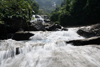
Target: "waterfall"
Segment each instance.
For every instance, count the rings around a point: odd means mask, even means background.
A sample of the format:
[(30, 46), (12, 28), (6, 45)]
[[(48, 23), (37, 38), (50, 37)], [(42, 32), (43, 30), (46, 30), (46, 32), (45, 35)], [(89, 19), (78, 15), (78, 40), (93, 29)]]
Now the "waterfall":
[(33, 16), (34, 20), (33, 19), (29, 22), (36, 22), (37, 24), (38, 21), (42, 22), (43, 25), (44, 23), (44, 18), (43, 20), (42, 16), (38, 15), (33, 15), (32, 18)]
[[(35, 34), (35, 35), (31, 37), (30, 36), (30, 40), (24, 41), (16, 41), (11, 39), (5, 40), (1, 40), (0, 43), (0, 67), (100, 67), (100, 47), (98, 46), (73, 46), (72, 44), (68, 44), (64, 42), (66, 41), (78, 39), (83, 39), (85, 38), (80, 36), (75, 32), (79, 29), (77, 28), (69, 28), (68, 31), (43, 31), (45, 32), (41, 31), (34, 31), (30, 32)], [(15, 53), (18, 52), (18, 54)]]

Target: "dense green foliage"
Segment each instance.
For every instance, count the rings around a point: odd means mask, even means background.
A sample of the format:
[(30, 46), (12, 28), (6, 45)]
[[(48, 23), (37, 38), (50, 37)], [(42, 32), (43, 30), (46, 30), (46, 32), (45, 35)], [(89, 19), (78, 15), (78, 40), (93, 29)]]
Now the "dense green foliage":
[(52, 12), (51, 17), (51, 21), (56, 22), (54, 21), (59, 21), (61, 25), (66, 26), (74, 25), (72, 26), (77, 25), (84, 25), (89, 24), (100, 23), (100, 18), (99, 20), (100, 12), (100, 1), (98, 0), (63, 0), (65, 1), (61, 3), (61, 6), (59, 10), (56, 9)]
[(34, 0), (30, 1), (32, 0), (0, 0), (0, 20), (3, 21), (5, 21), (3, 22), (7, 24), (5, 25), (9, 25), (9, 26), (14, 28), (18, 27), (16, 28), (20, 27), (24, 27), (26, 24), (26, 27), (28, 23), (26, 23), (30, 21), (32, 16), (32, 12), (36, 14), (37, 14), (39, 10), (39, 6)]
[[(47, 14), (51, 12), (55, 7), (56, 5), (60, 5), (62, 1), (63, 0), (34, 0), (39, 4), (40, 8), (39, 14)], [(53, 5), (56, 4), (55, 6)]]
[[(0, 15), (3, 21), (5, 21), (7, 19), (18, 18), (27, 19), (28, 21), (29, 17), (29, 13), (30, 13), (31, 16), (32, 14), (32, 9), (28, 2), (23, 0), (3, 0), (2, 2), (1, 0), (1, 4), (0, 7), (1, 5), (0, 10)], [(31, 12), (29, 12), (29, 11), (30, 11)]]
[(34, 14), (37, 14), (39, 11), (39, 5), (36, 1), (32, 0), (24, 0), (26, 1), (30, 4), (34, 12)]
[[(33, 9), (35, 13), (38, 13), (39, 7), (39, 6), (35, 1), (27, 0), (23, 1), (25, 0), (2, 0), (0, 3), (1, 3), (0, 6), (0, 16), (2, 19), (2, 20), (6, 21), (4, 20), (8, 18), (9, 19), (10, 19), (14, 17), (18, 18), (22, 18), (27, 20), (30, 19), (31, 15), (32, 17), (32, 11)], [(30, 16), (30, 17), (29, 18), (29, 16)]]

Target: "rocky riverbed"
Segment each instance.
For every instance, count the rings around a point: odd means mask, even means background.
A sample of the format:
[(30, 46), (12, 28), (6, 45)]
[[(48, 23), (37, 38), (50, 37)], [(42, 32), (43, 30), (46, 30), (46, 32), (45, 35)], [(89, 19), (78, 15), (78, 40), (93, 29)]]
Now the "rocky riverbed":
[[(37, 22), (31, 21), (31, 23), (29, 27), (24, 29), (25, 28), (21, 28), (17, 31), (16, 32), (7, 34), (8, 33), (7, 27), (6, 29), (5, 25), (1, 24), (0, 28), (2, 32), (0, 34), (1, 35), (0, 39), (4, 39), (5, 40), (0, 40), (0, 67), (100, 67), (100, 32), (99, 34), (100, 29), (99, 28), (100, 24), (99, 24), (88, 26), (79, 27), (69, 28), (62, 27), (62, 26), (58, 24), (46, 23), (40, 21), (40, 20)], [(35, 16), (39, 19), (40, 16)], [(2, 35), (7, 37), (8, 38), (2, 37), (2, 36)], [(44, 20), (48, 22), (50, 21), (48, 20)], [(3, 26), (4, 30), (2, 28)]]
[[(0, 24), (0, 32), (1, 30), (0, 35), (0, 40), (8, 39), (11, 38), (16, 39), (12, 37), (15, 36), (13, 35), (17, 36), (15, 35), (19, 33), (17, 32), (21, 32), (20, 35), (24, 35), (25, 31), (65, 31), (63, 30), (67, 31), (69, 29), (67, 29), (62, 26), (58, 24), (51, 23), (49, 19), (48, 18), (47, 19), (45, 15), (39, 16), (41, 15), (33, 15), (34, 18), (36, 18), (27, 23), (25, 22), (24, 21), (22, 25), (20, 21), (22, 20), (15, 21), (17, 22), (12, 23), (9, 25), (1, 23)], [(27, 33), (27, 34), (26, 36), (30, 36), (29, 37), (26, 38), (22, 40), (24, 40), (27, 39), (28, 41), (28, 38), (31, 36), (29, 35), (28, 35), (29, 34), (31, 33)]]
[(0, 43), (0, 67), (100, 67), (100, 51), (100, 46), (98, 45), (90, 45), (92, 44), (86, 45), (84, 46), (80, 44), (80, 46), (74, 46), (70, 43), (66, 43), (66, 41), (78, 40), (82, 39), (86, 39), (86, 38), (81, 36), (77, 34), (77, 32), (79, 28), (68, 28), (68, 31), (30, 31), (30, 33), (34, 34), (34, 35), (30, 37), (30, 40), (18, 41), (17, 41), (11, 39), (5, 40), (1, 40)]

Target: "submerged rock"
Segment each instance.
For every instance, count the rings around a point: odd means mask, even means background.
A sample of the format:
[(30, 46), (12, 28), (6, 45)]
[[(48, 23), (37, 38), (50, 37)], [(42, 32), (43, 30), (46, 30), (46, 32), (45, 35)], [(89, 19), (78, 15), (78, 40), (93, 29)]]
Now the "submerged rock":
[(83, 45), (81, 46), (86, 45), (93, 44), (100, 45), (100, 36), (98, 37), (94, 37), (86, 39), (78, 40), (67, 41), (66, 43), (71, 43), (75, 46), (79, 46)]

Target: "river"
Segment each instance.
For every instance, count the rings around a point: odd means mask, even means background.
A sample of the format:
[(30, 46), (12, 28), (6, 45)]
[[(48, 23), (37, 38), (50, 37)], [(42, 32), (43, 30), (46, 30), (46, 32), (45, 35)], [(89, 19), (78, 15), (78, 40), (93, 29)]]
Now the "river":
[[(66, 41), (78, 39), (83, 39), (85, 38), (80, 36), (75, 32), (79, 29), (77, 28), (68, 28), (68, 31), (43, 31), (45, 32), (41, 31), (32, 31), (30, 32), (35, 34), (35, 35), (31, 37), (30, 36), (30, 40), (24, 41), (16, 41), (11, 39), (5, 40), (1, 40), (0, 43), (0, 67), (100, 67), (100, 47), (98, 46), (73, 46), (72, 44), (68, 44), (64, 42)], [(19, 54), (16, 54), (16, 50), (17, 52), (18, 51)], [(16, 48), (20, 48), (17, 50), (16, 49)]]

